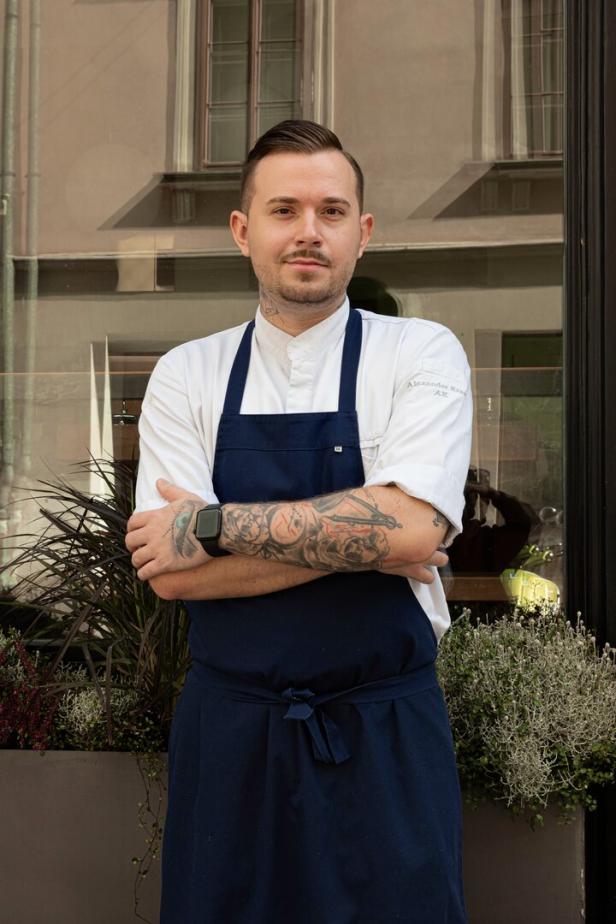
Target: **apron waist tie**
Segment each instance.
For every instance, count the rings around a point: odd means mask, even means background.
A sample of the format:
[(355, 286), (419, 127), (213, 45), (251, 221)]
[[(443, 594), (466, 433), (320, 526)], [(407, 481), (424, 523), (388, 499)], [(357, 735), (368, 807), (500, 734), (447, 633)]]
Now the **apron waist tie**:
[(408, 673), (373, 681), (340, 691), (318, 694), (307, 688), (301, 689), (290, 687), (279, 693), (214, 669), (199, 661), (193, 661), (189, 675), (208, 688), (222, 694), (226, 698), (236, 701), (289, 706), (283, 718), (304, 722), (311, 736), (314, 758), (324, 763), (338, 764), (348, 759), (350, 755), (338, 726), (320, 707), (329, 702), (352, 704), (389, 701), (427, 690), (437, 685), (438, 681), (434, 661)]

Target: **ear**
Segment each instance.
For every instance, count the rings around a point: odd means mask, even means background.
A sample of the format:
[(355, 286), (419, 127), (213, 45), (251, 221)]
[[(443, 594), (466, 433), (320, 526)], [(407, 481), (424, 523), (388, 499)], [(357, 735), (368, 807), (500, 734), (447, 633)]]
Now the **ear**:
[(238, 210), (233, 210), (230, 216), (230, 229), (236, 244), (244, 256), (249, 256), (249, 247), (247, 237), (247, 232), (248, 218), (246, 214)]
[(358, 257), (361, 257), (371, 237), (374, 223), (373, 215), (369, 213), (365, 213), (360, 216), (361, 237)]

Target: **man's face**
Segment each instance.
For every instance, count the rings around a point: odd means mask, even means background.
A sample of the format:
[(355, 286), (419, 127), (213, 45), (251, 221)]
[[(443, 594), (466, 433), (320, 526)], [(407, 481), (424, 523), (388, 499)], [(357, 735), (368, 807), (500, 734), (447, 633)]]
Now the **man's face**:
[(341, 304), (357, 260), (363, 253), (372, 229), (372, 215), (360, 215), (355, 174), (352, 167), (339, 151), (328, 150), (310, 154), (280, 152), (267, 156), (257, 164), (251, 180), (252, 195), (247, 214), (237, 211), (231, 215), (231, 229), (241, 252), (250, 258), (259, 283), (262, 306), (297, 309), (302, 306), (333, 310)]

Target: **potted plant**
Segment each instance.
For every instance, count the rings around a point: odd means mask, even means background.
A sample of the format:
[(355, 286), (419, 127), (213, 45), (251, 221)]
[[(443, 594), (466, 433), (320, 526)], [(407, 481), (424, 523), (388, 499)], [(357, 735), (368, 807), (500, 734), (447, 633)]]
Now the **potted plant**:
[[(123, 828), (108, 831), (111, 850), (102, 853), (95, 838), (82, 846), (79, 856), (90, 850), (88, 892), (81, 897), (73, 882), (63, 895), (57, 894), (66, 924), (100, 913), (102, 920), (133, 920), (139, 913), (141, 885), (150, 866), (149, 906), (156, 909), (157, 866), (165, 804), (167, 740), (174, 706), (190, 662), (187, 641), (188, 620), (181, 603), (160, 600), (147, 585), (137, 579), (124, 543), (126, 522), (134, 507), (134, 469), (127, 465), (93, 459), (77, 466), (79, 476), (94, 473), (104, 487), (103, 496), (93, 497), (63, 479), (44, 483), (36, 493), (44, 529), (16, 538), (17, 553), (10, 570), (20, 576), (3, 610), (3, 623), (10, 626), (12, 614), (34, 613), (23, 633), (7, 627), (0, 637), (0, 767), (4, 769), (3, 792), (11, 792), (14, 778), (30, 779), (30, 792), (23, 790), (24, 806), (12, 801), (7, 808), (5, 829), (10, 822), (33, 834), (24, 837), (24, 857), (12, 850), (2, 862), (17, 873), (6, 880), (15, 885), (14, 902), (24, 915), (24, 894), (20, 893), (17, 869), (41, 848), (36, 824), (21, 826), (27, 805), (48, 814), (62, 803), (66, 817), (77, 799), (83, 810), (92, 811), (92, 799), (100, 798), (114, 809), (97, 820), (103, 826), (113, 817)], [(46, 869), (58, 861), (71, 838), (61, 823), (54, 826), (58, 841), (48, 853)], [(92, 878), (98, 877), (104, 900), (94, 912), (91, 907)], [(39, 796), (47, 790), (47, 798), (37, 804), (31, 792)], [(122, 888), (107, 888), (121, 876)], [(128, 887), (133, 891), (134, 909), (128, 901)], [(145, 851), (139, 825), (146, 833)], [(30, 891), (28, 901), (37, 901), (37, 895)], [(108, 861), (116, 864), (113, 870), (105, 869)]]
[(595, 809), (595, 789), (616, 779), (616, 665), (613, 651), (608, 645), (598, 652), (595, 639), (579, 617), (573, 625), (557, 607), (547, 605), (531, 609), (512, 608), (489, 621), (472, 618), (468, 610), (463, 611), (441, 642), (437, 667), (449, 710), (461, 783), (469, 806), (476, 807), (465, 812), (465, 867), (467, 894), (472, 922), (546, 921), (579, 922), (583, 915), (584, 811)]

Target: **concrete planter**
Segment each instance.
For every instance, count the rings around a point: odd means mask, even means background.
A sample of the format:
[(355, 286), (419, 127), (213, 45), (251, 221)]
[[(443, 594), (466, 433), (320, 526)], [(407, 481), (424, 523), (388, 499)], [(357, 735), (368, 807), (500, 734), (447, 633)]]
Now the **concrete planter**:
[[(128, 753), (108, 752), (0, 750), (0, 876), (1, 880), (0, 921), (4, 924), (128, 924), (136, 924), (133, 896), (136, 872), (130, 858), (144, 855), (146, 833), (138, 825), (138, 803), (144, 801), (145, 791), (135, 758)], [(156, 860), (140, 888), (139, 913), (153, 924), (158, 924), (158, 906), (160, 891), (160, 860)]]
[[(130, 858), (144, 853), (144, 831), (138, 827), (137, 803), (144, 800), (144, 787), (134, 759), (129, 753), (52, 751), (41, 753), (0, 749), (0, 869), (2, 873), (1, 924), (110, 924), (135, 924), (133, 893), (136, 872)], [(583, 813), (579, 813), (573, 825), (558, 825), (555, 811), (547, 811), (545, 827), (533, 832), (525, 822), (514, 820), (501, 808), (488, 803), (475, 810), (465, 810), (465, 881), (471, 924), (579, 924), (583, 919)], [(141, 887), (139, 913), (153, 924), (157, 924), (160, 886), (160, 861), (156, 860)]]
[(465, 887), (470, 924), (581, 924), (584, 919), (584, 813), (579, 808), (571, 824), (560, 824), (556, 809), (548, 808), (544, 813), (545, 825), (533, 831), (527, 822), (513, 818), (502, 806), (488, 802), (475, 809), (464, 808), (464, 857)]

